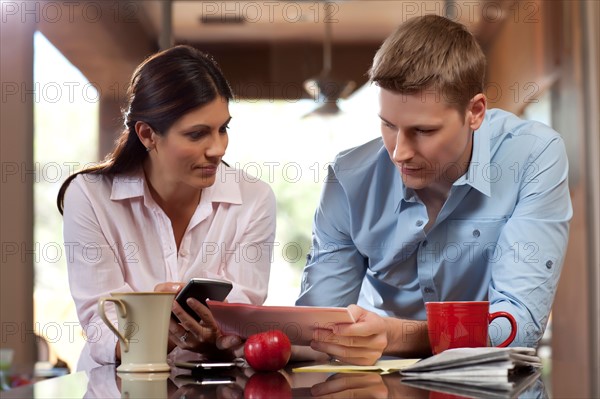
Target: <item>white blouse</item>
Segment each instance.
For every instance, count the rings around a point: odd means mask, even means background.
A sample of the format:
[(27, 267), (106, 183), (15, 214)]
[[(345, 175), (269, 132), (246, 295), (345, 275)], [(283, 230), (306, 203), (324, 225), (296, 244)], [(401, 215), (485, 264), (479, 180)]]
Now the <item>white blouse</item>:
[[(64, 202), (64, 239), (68, 262), (70, 288), (87, 342), (79, 362), (79, 369), (88, 369), (98, 364), (114, 363), (116, 338), (99, 317), (97, 310), (97, 299), (112, 292), (141, 291), (153, 291), (156, 284), (163, 282), (186, 282), (193, 277), (213, 277), (233, 281), (233, 289), (227, 298), (229, 302), (262, 304), (266, 298), (275, 231), (276, 211), (275, 197), (269, 185), (241, 171), (221, 165), (218, 170), (215, 184), (203, 190), (200, 202), (185, 232), (178, 252), (170, 219), (151, 197), (142, 169), (132, 174), (113, 177), (84, 174), (76, 177), (67, 190)], [(116, 324), (117, 318), (114, 310), (106, 315)]]

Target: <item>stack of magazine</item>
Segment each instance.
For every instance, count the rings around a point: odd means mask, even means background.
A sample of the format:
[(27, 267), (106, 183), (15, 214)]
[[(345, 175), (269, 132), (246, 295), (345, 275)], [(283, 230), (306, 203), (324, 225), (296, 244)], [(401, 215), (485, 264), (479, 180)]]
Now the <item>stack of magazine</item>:
[(487, 347), (485, 348), (460, 348), (447, 350), (441, 353), (422, 360), (401, 370), (402, 380), (408, 385), (455, 394), (474, 397), (511, 397), (516, 396), (521, 392), (531, 386), (540, 375), (541, 363), (540, 358), (535, 355), (535, 349), (522, 347), (504, 348)]

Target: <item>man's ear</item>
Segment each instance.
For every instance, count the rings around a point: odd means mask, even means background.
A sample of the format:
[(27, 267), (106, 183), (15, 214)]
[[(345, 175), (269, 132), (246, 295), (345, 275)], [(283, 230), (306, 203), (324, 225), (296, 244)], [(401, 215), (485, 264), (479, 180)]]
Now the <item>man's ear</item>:
[(153, 129), (146, 123), (141, 121), (137, 121), (135, 125), (135, 130), (138, 137), (141, 143), (149, 150), (154, 149), (156, 145), (154, 133)]
[(471, 99), (467, 108), (467, 117), (466, 121), (473, 132), (478, 129), (482, 123), (485, 115), (487, 104), (487, 100), (484, 94), (478, 93)]

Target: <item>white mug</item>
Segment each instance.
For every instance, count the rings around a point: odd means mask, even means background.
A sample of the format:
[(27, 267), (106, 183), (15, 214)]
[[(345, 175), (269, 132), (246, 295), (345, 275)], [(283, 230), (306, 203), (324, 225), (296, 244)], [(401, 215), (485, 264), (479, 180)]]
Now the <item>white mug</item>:
[[(166, 361), (167, 357), (168, 337), (168, 329), (172, 305), (176, 293), (158, 292), (115, 292), (109, 297), (100, 298), (98, 304), (98, 310), (102, 319), (117, 336), (121, 347), (121, 365), (117, 368), (117, 372), (168, 372), (170, 368)], [(105, 302), (113, 302), (117, 310), (118, 320), (118, 331), (107, 317), (105, 311)]]

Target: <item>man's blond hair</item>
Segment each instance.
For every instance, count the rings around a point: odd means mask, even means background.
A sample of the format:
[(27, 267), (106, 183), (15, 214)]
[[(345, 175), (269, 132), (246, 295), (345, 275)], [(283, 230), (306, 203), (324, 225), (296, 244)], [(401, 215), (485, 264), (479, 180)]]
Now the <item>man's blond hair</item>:
[(400, 25), (394, 33), (386, 39), (376, 54), (369, 74), (370, 80), (385, 89), (401, 94), (436, 93), (452, 107), (464, 113), (471, 98), (478, 93), (483, 93), (486, 59), (474, 36), (463, 25), (437, 15), (427, 15), (410, 19)]

